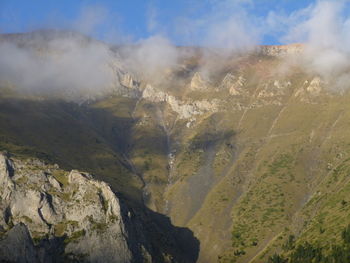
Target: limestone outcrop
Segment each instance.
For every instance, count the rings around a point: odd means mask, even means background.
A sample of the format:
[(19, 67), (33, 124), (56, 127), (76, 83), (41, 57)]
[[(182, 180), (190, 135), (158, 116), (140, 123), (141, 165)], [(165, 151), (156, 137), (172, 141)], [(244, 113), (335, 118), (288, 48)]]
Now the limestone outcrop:
[(178, 119), (187, 119), (192, 117), (195, 115), (200, 115), (206, 112), (214, 112), (218, 111), (219, 106), (220, 102), (218, 99), (208, 100), (194, 100), (182, 101), (178, 99), (174, 96), (170, 95), (165, 92), (158, 90), (152, 86), (148, 84), (144, 90), (143, 89), (142, 98), (154, 102), (165, 102), (169, 104), (172, 110), (178, 114)]
[(232, 96), (238, 96), (247, 95), (247, 93), (244, 87), (246, 80), (243, 76), (235, 77), (233, 74), (229, 73), (228, 73), (222, 81), (220, 88), (225, 89), (227, 89)]
[(311, 102), (321, 94), (323, 90), (322, 85), (323, 87), (324, 83), (323, 80), (319, 77), (315, 77), (309, 81), (307, 80), (306, 79), (302, 87), (298, 88), (293, 96), (304, 102), (309, 103)]
[(202, 76), (199, 72), (196, 72), (193, 76), (190, 83), (190, 89), (193, 90), (206, 90), (208, 88), (208, 84), (207, 81), (204, 80)]
[[(121, 202), (106, 183), (94, 180), (91, 175), (73, 170), (67, 173), (57, 168), (57, 166), (47, 165), (35, 160), (22, 162), (18, 160), (14, 162), (4, 154), (0, 154), (0, 196), (1, 200), (0, 207), (0, 227), (1, 233), (0, 244), (0, 259), (18, 262), (51, 262), (54, 255), (50, 256), (50, 250), (62, 250), (62, 257), (72, 260), (80, 260), (90, 262), (134, 262), (137, 257), (151, 258), (146, 249), (140, 245), (145, 255), (137, 255), (133, 247), (136, 242), (130, 239), (130, 226), (128, 222), (131, 211), (123, 211)], [(15, 249), (17, 255), (12, 255)]]

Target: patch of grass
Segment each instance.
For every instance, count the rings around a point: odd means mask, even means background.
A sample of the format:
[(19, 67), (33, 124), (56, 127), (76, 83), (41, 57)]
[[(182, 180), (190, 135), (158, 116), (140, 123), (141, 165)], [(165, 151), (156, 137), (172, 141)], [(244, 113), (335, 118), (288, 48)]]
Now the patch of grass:
[(62, 199), (63, 201), (67, 202), (71, 201), (71, 193), (69, 192), (60, 192), (53, 189), (52, 189), (48, 191), (49, 194), (55, 196), (56, 196)]
[(78, 227), (79, 223), (77, 221), (67, 220), (69, 221), (64, 221), (59, 223), (55, 225), (54, 226), (54, 232), (55, 236), (62, 237), (65, 233), (69, 226), (73, 227), (74, 228)]
[(20, 218), (29, 223), (33, 223), (33, 220), (27, 216), (24, 215)]
[(27, 183), (28, 181), (28, 177), (27, 176), (23, 176), (19, 178), (15, 181), (16, 183), (17, 184), (22, 185)]
[(52, 176), (64, 187), (68, 186), (69, 182), (68, 181), (68, 173), (62, 170), (55, 170), (52, 172)]
[(54, 226), (54, 232), (55, 236), (61, 237), (62, 236), (63, 236), (66, 230), (67, 224), (66, 222), (62, 222), (57, 224)]

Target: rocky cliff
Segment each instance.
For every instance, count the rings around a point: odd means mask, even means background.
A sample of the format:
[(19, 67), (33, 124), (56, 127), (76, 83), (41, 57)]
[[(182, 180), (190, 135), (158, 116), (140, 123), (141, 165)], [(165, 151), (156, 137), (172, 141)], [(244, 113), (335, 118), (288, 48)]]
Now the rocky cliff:
[(20, 160), (10, 158), (3, 152), (0, 156), (0, 196), (1, 200), (0, 209), (1, 213), (0, 224), (1, 233), (0, 242), (0, 260), (7, 262), (77, 262), (170, 262), (177, 261), (170, 254), (159, 252), (160, 248), (154, 250), (146, 229), (152, 226), (143, 227), (143, 223), (132, 211), (127, 208), (106, 183), (94, 179), (91, 175), (74, 170), (69, 173), (59, 169), (57, 165), (48, 165), (38, 160)]

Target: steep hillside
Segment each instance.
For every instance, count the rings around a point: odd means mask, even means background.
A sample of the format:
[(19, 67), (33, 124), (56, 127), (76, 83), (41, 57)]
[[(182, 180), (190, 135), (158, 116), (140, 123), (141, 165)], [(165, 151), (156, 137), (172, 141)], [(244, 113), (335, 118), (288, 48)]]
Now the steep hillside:
[[(0, 150), (9, 150), (20, 159), (36, 156), (67, 169), (75, 168), (86, 171), (107, 182), (127, 199), (127, 203), (135, 207), (146, 205), (151, 210), (169, 217), (174, 225), (191, 230), (200, 243), (198, 262), (265, 262), (276, 253), (283, 256), (290, 253), (284, 249), (292, 236), (295, 247), (307, 241), (314, 246), (326, 246), (342, 242), (341, 233), (349, 223), (349, 170), (350, 138), (347, 131), (350, 127), (348, 122), (350, 94), (346, 90), (341, 92), (335, 90), (331, 81), (309, 71), (297, 64), (290, 65), (288, 58), (302, 55), (303, 45), (286, 46), (263, 46), (248, 54), (235, 54), (226, 59), (198, 48), (185, 48), (176, 66), (166, 69), (154, 78), (137, 77), (121, 66), (117, 68), (118, 78), (111, 88), (95, 97), (83, 100), (70, 100), (60, 95), (25, 94), (17, 87), (3, 82), (0, 97)], [(191, 259), (196, 260), (198, 247), (190, 231), (178, 238), (193, 252)], [(113, 47), (112, 51), (118, 53), (119, 47)]]
[[(314, 241), (336, 239), (340, 229), (347, 224), (348, 208), (341, 205), (340, 191), (346, 191), (347, 179), (346, 170), (348, 157), (346, 114), (348, 110), (348, 96), (331, 96), (308, 91), (310, 86), (305, 82), (316, 82), (304, 75), (304, 79), (295, 75), (285, 80), (271, 79), (246, 84), (246, 89), (250, 89), (248, 105), (240, 105), (242, 109), (213, 115), (201, 119), (189, 140), (185, 149), (180, 151), (174, 165), (175, 182), (170, 186), (166, 194), (169, 198), (170, 208), (169, 212), (175, 223), (190, 226), (201, 240), (201, 247), (205, 249), (200, 258), (205, 262), (214, 260), (213, 255), (221, 254), (226, 240), (226, 249), (224, 255), (220, 257), (222, 261), (253, 262), (261, 262), (271, 251), (275, 251), (289, 234), (300, 235), (300, 240), (309, 239), (313, 228)], [(328, 232), (324, 237), (315, 231), (319, 227)], [(228, 137), (226, 129), (231, 130), (232, 137)], [(327, 213), (329, 222), (322, 219)]]
[[(168, 181), (162, 184), (163, 194), (159, 198), (156, 191), (151, 192), (158, 210), (170, 216), (175, 224), (190, 227), (201, 242), (200, 262), (213, 262), (219, 259), (224, 262), (263, 262), (270, 255), (279, 250), (290, 234), (296, 236), (299, 241), (330, 242), (338, 240), (341, 230), (349, 223), (346, 202), (348, 141), (347, 134), (347, 118), (349, 95), (330, 91), (332, 87), (316, 76), (310, 75), (297, 68), (293, 69), (289, 74), (280, 75), (276, 73), (276, 68), (283, 66), (283, 58), (268, 56), (252, 56), (233, 63), (231, 70), (216, 74), (218, 81), (204, 83), (196, 72), (185, 87), (186, 95), (178, 99), (161, 91), (149, 96), (149, 88), (144, 90), (144, 98), (159, 104), (166, 119), (160, 122), (168, 139)], [(155, 184), (152, 180), (148, 188)]]

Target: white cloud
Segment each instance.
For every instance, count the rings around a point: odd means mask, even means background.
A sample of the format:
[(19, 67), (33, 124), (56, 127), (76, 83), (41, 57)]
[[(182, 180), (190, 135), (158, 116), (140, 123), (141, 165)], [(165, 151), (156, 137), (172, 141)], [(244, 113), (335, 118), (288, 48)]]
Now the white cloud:
[(148, 78), (161, 77), (165, 70), (173, 66), (177, 63), (178, 56), (179, 54), (175, 46), (171, 44), (169, 40), (161, 36), (158, 35), (142, 40), (138, 42), (136, 46), (125, 47), (121, 51), (126, 67), (131, 71), (140, 76)]
[[(208, 74), (219, 68), (222, 59), (236, 52), (244, 52), (261, 43), (261, 39), (267, 34), (277, 35), (285, 31), (289, 32), (281, 38), (285, 43), (298, 42), (307, 42), (306, 52), (302, 64), (306, 70), (323, 76), (327, 79), (338, 79), (334, 82), (337, 87), (344, 88), (347, 83), (350, 66), (350, 19), (342, 13), (348, 1), (319, 1), (302, 9), (294, 11), (288, 14), (283, 11), (271, 11), (264, 17), (256, 17), (251, 11), (255, 4), (252, 0), (208, 0), (203, 2), (210, 5), (209, 11), (193, 18), (187, 15), (176, 19), (174, 28), (187, 45), (200, 45), (215, 48), (217, 52), (214, 57), (205, 53), (206, 61), (201, 69)], [(15, 45), (0, 43), (0, 76), (1, 80), (8, 79), (25, 90), (46, 91), (90, 91), (95, 89), (99, 92), (114, 80), (110, 70), (106, 70), (111, 55), (107, 46), (93, 41), (83, 44), (75, 39), (57, 38), (46, 43), (50, 49), (58, 51), (59, 55), (40, 56), (33, 50), (20, 48)], [(167, 69), (176, 65), (180, 56), (179, 49), (174, 46), (169, 39), (164, 37), (166, 30), (157, 20), (158, 10), (150, 6), (148, 17), (148, 29), (155, 35), (124, 46), (121, 50), (121, 54), (124, 60), (125, 67), (132, 72), (144, 78), (161, 78)], [(108, 10), (98, 6), (85, 7), (73, 24), (73, 28), (88, 34), (95, 31), (101, 24), (105, 25), (111, 23), (111, 16)], [(109, 35), (115, 35), (119, 42), (123, 37), (119, 32), (114, 33), (113, 29), (119, 27), (111, 24), (109, 28)]]
[(347, 1), (319, 1), (305, 12), (303, 21), (291, 27), (290, 32), (283, 38), (291, 42), (304, 42), (306, 45), (302, 60), (302, 64), (306, 70), (322, 76), (327, 81), (336, 89), (342, 89), (349, 88), (350, 86), (346, 80), (350, 80), (350, 39), (349, 16), (346, 16), (343, 11), (347, 6)]
[(65, 94), (73, 97), (85, 95), (95, 95), (109, 87), (113, 80), (112, 72), (108, 65), (111, 59), (111, 54), (108, 47), (100, 43), (76, 36), (66, 37), (56, 37), (43, 41), (44, 37), (34, 36), (28, 38), (27, 45), (21, 47), (12, 42), (1, 41), (0, 46), (0, 77), (1, 81), (7, 81), (13, 84), (20, 90), (26, 92), (36, 92), (50, 94)]
[(206, 46), (234, 51), (242, 51), (248, 49), (254, 45), (259, 44), (262, 36), (263, 29), (261, 25), (261, 18), (253, 15), (248, 11), (249, 7), (253, 5), (253, 2), (249, 0), (225, 0), (221, 1), (215, 0), (210, 0), (208, 1), (203, 1), (203, 4), (207, 4), (206, 8), (206, 12), (203, 12), (202, 15), (193, 17), (188, 16), (178, 17), (175, 22), (175, 26), (176, 36), (188, 45), (195, 45)]

